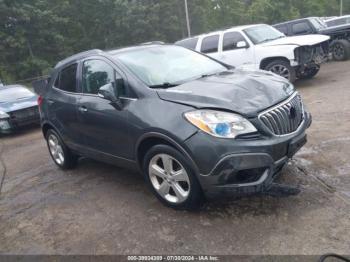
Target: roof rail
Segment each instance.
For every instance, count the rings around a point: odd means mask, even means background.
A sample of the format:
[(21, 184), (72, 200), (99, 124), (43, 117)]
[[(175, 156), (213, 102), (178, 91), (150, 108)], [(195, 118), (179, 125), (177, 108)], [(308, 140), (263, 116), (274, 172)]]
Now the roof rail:
[(103, 53), (103, 51), (99, 49), (94, 49), (92, 50), (84, 51), (73, 55), (62, 60), (57, 63), (55, 67), (56, 68), (71, 61), (73, 61), (82, 57), (89, 55), (99, 54)]
[(198, 37), (203, 36), (214, 33), (224, 31), (238, 27), (239, 26), (229, 26), (227, 27), (219, 28), (219, 29), (212, 31), (208, 31), (210, 32), (203, 33), (196, 35), (195, 35), (181, 39), (175, 42), (179, 42), (181, 41), (190, 39)]

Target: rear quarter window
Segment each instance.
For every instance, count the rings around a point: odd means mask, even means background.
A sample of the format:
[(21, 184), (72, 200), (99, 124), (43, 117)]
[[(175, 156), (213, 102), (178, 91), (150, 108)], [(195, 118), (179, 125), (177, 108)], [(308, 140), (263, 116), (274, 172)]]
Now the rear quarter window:
[(176, 45), (184, 47), (190, 49), (195, 50), (197, 45), (198, 39), (199, 38), (190, 38), (192, 39), (187, 39), (179, 41), (175, 43)]
[(287, 25), (277, 25), (279, 26), (275, 26), (275, 28), (286, 35), (288, 34), (288, 29)]
[(77, 80), (76, 76), (77, 72), (77, 64), (73, 64), (61, 70), (56, 79), (54, 85), (54, 87), (64, 91), (71, 92), (77, 92)]

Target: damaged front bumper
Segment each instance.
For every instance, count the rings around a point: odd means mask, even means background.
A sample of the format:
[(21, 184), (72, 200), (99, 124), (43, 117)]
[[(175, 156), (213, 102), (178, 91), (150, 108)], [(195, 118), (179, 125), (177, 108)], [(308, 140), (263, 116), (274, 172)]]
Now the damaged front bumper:
[(306, 142), (306, 135), (302, 134), (291, 141), (288, 146), (288, 151), (286, 155), (276, 161), (267, 153), (259, 153), (239, 154), (229, 155), (222, 160), (211, 174), (202, 178), (202, 183), (205, 184), (205, 192), (207, 197), (212, 198), (224, 196), (230, 197), (228, 196), (246, 195), (258, 193), (268, 193), (272, 186), (274, 181), (278, 176), (283, 167), (288, 161)]
[[(312, 120), (310, 113), (305, 113), (305, 120), (300, 128), (296, 133), (283, 137), (274, 137), (266, 139), (231, 141), (220, 140), (215, 142), (206, 138), (206, 134), (198, 133), (186, 142), (187, 145), (194, 154), (194, 160), (198, 165), (200, 172), (198, 179), (206, 196), (209, 198), (239, 196), (260, 193), (266, 193), (277, 188), (273, 182), (279, 174), (283, 167), (288, 161), (306, 142), (306, 136), (305, 131), (310, 125)], [(202, 143), (204, 149), (208, 147), (203, 144), (208, 142), (212, 144), (206, 152), (197, 146)], [(212, 167), (212, 163), (215, 163)]]
[(306, 67), (312, 67), (321, 65), (323, 63), (327, 62), (331, 57), (331, 55), (329, 47), (329, 42), (327, 41), (316, 45), (310, 46), (303, 46), (297, 47), (294, 51), (295, 60), (291, 62), (292, 67), (293, 66)]

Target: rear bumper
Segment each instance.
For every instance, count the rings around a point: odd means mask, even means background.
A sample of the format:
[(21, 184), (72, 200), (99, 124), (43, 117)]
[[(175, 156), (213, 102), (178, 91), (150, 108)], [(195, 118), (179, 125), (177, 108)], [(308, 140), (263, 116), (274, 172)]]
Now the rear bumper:
[(197, 176), (200, 183), (205, 194), (208, 198), (212, 198), (220, 196), (233, 196), (267, 192), (287, 161), (307, 142), (305, 131), (311, 124), (311, 115), (307, 114), (304, 122), (298, 132), (286, 137), (273, 137), (263, 139), (242, 141), (214, 140), (206, 134), (200, 133), (196, 135), (187, 141), (187, 147), (193, 150), (192, 154), (200, 172)]

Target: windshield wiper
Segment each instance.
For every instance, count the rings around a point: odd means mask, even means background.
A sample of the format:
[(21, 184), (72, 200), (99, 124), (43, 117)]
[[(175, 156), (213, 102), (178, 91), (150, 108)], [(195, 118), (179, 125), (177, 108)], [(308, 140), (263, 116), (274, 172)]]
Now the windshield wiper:
[(176, 83), (172, 83), (166, 82), (161, 84), (153, 85), (148, 86), (151, 88), (162, 88), (164, 89), (178, 86), (179, 85), (183, 84), (187, 82), (204, 78), (220, 74), (221, 73), (225, 72), (227, 71), (222, 71), (220, 72), (211, 73), (200, 75), (202, 76), (192, 78), (190, 79), (179, 81), (177, 81)]
[(167, 82), (164, 83), (156, 85), (151, 85), (148, 87), (153, 88), (165, 88), (163, 89), (174, 87), (179, 85), (177, 84)]

